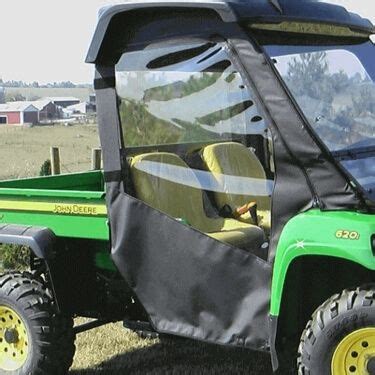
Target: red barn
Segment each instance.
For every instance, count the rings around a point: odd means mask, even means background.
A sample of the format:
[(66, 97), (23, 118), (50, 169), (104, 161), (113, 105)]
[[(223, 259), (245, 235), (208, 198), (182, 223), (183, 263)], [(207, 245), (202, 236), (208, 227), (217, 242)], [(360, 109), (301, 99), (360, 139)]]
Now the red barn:
[(33, 105), (28, 102), (12, 102), (4, 104), (0, 104), (0, 124), (37, 124), (39, 121), (39, 110)]

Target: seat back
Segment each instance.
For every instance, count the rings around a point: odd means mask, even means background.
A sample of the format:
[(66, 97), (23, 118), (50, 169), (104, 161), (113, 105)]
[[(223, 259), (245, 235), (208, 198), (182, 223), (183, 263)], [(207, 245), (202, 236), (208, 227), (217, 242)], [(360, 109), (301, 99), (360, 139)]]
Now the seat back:
[(204, 209), (202, 191), (200, 188), (200, 184), (194, 173), (182, 159), (178, 155), (170, 153), (155, 152), (139, 155), (133, 158), (130, 163), (132, 179), (137, 197), (152, 207), (157, 209), (175, 218), (180, 218), (185, 220), (193, 227), (204, 232), (208, 231), (207, 218)]
[(230, 142), (209, 145), (203, 149), (201, 155), (206, 167), (216, 178), (221, 189), (215, 193), (215, 199), (219, 209), (227, 205), (234, 209), (252, 201), (256, 201), (260, 210), (270, 210), (270, 198), (264, 195), (260, 195), (259, 191), (267, 192), (267, 183), (265, 170), (253, 151), (250, 150), (240, 143)]

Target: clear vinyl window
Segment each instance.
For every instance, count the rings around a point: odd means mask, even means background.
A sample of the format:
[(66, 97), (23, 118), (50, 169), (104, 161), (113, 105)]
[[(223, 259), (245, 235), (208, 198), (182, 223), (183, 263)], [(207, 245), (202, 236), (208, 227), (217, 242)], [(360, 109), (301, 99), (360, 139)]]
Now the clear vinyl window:
[(270, 229), (270, 203), (273, 186), (273, 177), (270, 135), (266, 121), (255, 99), (252, 91), (237, 68), (227, 45), (223, 42), (193, 41), (174, 41), (123, 54), (116, 67), (116, 87), (119, 104), (119, 111), (124, 143), (130, 169), (130, 173), (135, 196), (149, 205), (198, 230), (218, 240), (243, 249), (262, 249)]
[(297, 102), (309, 121), (313, 129), (334, 156), (364, 190), (370, 200), (375, 201), (375, 71), (374, 66), (375, 48), (372, 42), (367, 41), (363, 43), (344, 46), (312, 46), (284, 45), (266, 46), (266, 50), (275, 61), (275, 65)]
[(374, 137), (375, 133), (374, 121), (375, 115), (375, 85), (365, 68), (357, 56), (350, 51), (340, 48), (329, 50), (323, 50), (276, 57), (278, 69), (314, 128), (318, 134), (332, 151), (354, 148), (364, 145), (375, 145)]
[(251, 92), (246, 88), (241, 76), (230, 59), (228, 51), (224, 43), (212, 43), (192, 42), (188, 44), (154, 47), (141, 51), (125, 53), (117, 64), (116, 71), (117, 92), (120, 100), (119, 112), (124, 133), (124, 142), (126, 146), (138, 146), (173, 143), (200, 142), (218, 140), (228, 140), (235, 136), (250, 134), (263, 134), (266, 128), (263, 118), (253, 100)]

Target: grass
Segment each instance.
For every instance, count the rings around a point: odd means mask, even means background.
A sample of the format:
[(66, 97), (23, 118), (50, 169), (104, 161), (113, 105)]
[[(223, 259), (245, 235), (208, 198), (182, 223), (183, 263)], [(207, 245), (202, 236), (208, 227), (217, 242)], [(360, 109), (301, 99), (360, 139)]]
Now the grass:
[[(177, 374), (227, 375), (231, 374), (264, 375), (271, 374), (271, 369), (269, 365), (268, 356), (248, 351), (231, 349), (208, 345), (183, 339), (144, 340), (122, 327), (121, 323), (117, 323), (98, 328), (78, 335), (76, 343), (77, 351), (70, 374), (75, 375), (97, 374), (101, 375), (118, 374), (150, 374), (154, 375)], [(27, 177), (38, 175), (42, 164), (49, 156), (50, 145), (60, 147), (62, 166), (62, 172), (71, 172), (88, 170), (90, 166), (91, 148), (97, 147), (99, 143), (96, 126), (90, 125), (79, 125), (71, 127), (55, 126), (26, 128), (22, 127), (0, 126), (0, 179)], [(81, 323), (85, 320), (78, 319), (76, 323)]]
[(123, 328), (121, 324), (117, 322), (79, 335), (77, 339), (77, 351), (70, 374), (77, 375), (96, 374), (100, 375), (119, 374), (143, 374), (162, 375), (166, 374), (181, 375), (195, 374), (208, 375), (227, 375), (232, 374), (263, 375), (272, 374), (268, 355), (245, 350), (215, 346), (179, 338), (165, 338), (161, 340), (141, 339), (135, 334)]
[(17, 126), (8, 126), (4, 125), (0, 127), (0, 180), (27, 177), (37, 176), (44, 161), (50, 158), (50, 147), (55, 146), (60, 148), (60, 152), (62, 173), (66, 173), (89, 170), (91, 157), (91, 149), (99, 146), (98, 134), (96, 125), (86, 125), (66, 126), (62, 125), (35, 127), (30, 128)]

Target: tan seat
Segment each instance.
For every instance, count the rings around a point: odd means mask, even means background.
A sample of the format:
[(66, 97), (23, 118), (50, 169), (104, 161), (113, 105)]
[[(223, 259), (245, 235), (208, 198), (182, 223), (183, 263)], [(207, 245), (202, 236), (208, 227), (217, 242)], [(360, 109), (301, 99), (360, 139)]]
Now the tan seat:
[(247, 249), (254, 249), (260, 247), (264, 241), (264, 233), (261, 228), (232, 219), (219, 218), (208, 218), (204, 210), (203, 197), (199, 182), (194, 173), (180, 157), (171, 153), (147, 153), (135, 157), (130, 161), (132, 179), (137, 197), (152, 207), (161, 211), (175, 218), (182, 219), (195, 228), (220, 241), (239, 247)]
[[(215, 194), (215, 200), (218, 207), (220, 209), (227, 205), (233, 210), (253, 201), (257, 203), (258, 208), (257, 212), (259, 225), (267, 232), (269, 232), (271, 225), (270, 211), (271, 203), (270, 197), (266, 195), (259, 195), (259, 189), (263, 190), (265, 194), (267, 191), (266, 175), (263, 167), (254, 153), (243, 145), (239, 143), (231, 142), (209, 145), (203, 149), (201, 155), (206, 168), (214, 175), (220, 188)], [(239, 217), (241, 221), (254, 224), (249, 211)], [(251, 184), (257, 183), (258, 194), (252, 194), (252, 188)], [(237, 179), (232, 177), (241, 177)]]

